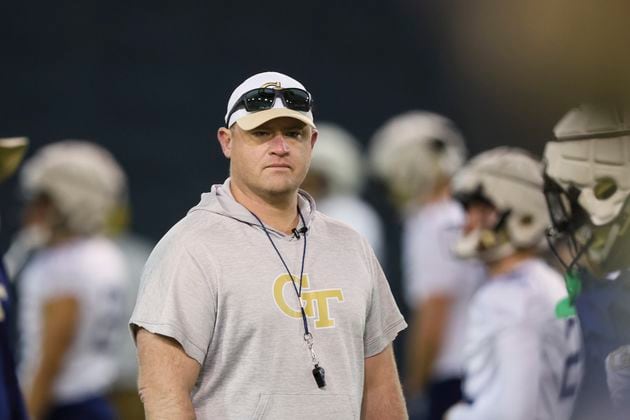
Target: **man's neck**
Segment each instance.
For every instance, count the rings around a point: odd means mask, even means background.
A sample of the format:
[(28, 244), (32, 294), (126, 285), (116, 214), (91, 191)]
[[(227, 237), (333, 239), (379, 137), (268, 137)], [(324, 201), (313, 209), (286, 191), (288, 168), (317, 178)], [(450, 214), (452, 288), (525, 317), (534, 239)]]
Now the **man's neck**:
[(73, 241), (79, 238), (80, 236), (76, 234), (71, 233), (66, 230), (53, 230), (48, 241), (48, 246), (53, 247), (61, 246), (65, 244)]
[(238, 184), (231, 182), (230, 187), (231, 192), (235, 200), (261, 219), (265, 225), (281, 232), (288, 234), (299, 225), (299, 216), (297, 212), (297, 204), (298, 196), (297, 191), (293, 194), (289, 196), (267, 197), (262, 197), (256, 194), (251, 191), (240, 188)]
[(451, 197), (451, 190), (450, 185), (447, 181), (443, 180), (438, 180), (438, 181), (431, 191), (424, 195), (420, 196), (415, 199), (415, 207), (420, 208), (428, 205), (446, 201)]
[(436, 185), (426, 200), (427, 204), (431, 203), (435, 203), (445, 201), (451, 197), (451, 191), (450, 184), (446, 181), (440, 180)]
[(535, 257), (535, 253), (531, 251), (517, 251), (517, 252), (499, 260), (495, 262), (488, 264), (487, 265), (488, 272), (491, 278), (510, 272), (516, 269), (516, 267), (520, 265), (526, 261), (531, 259)]

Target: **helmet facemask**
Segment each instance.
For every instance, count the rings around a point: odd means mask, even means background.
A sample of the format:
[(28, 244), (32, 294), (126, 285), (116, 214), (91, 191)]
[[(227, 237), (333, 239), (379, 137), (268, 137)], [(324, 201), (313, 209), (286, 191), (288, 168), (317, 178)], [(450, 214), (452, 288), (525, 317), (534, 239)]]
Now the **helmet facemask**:
[(598, 277), (630, 266), (630, 190), (627, 177), (628, 171), (627, 165), (613, 164), (594, 160), (580, 159), (577, 165), (571, 155), (578, 147), (592, 150), (605, 149), (615, 142), (621, 142), (620, 138), (612, 139), (593, 139), (576, 142), (552, 142), (547, 145), (547, 162), (544, 179), (544, 190), (552, 225), (547, 235), (557, 241), (566, 237), (570, 254), (570, 260), (560, 257), (557, 246), (551, 247), (566, 271), (573, 271), (578, 265), (582, 265)]
[[(612, 272), (627, 268), (630, 262), (630, 205), (628, 200), (617, 217), (613, 221), (599, 226), (592, 223), (585, 211), (574, 202), (571, 206), (579, 211), (571, 213), (579, 216), (570, 219), (569, 223), (560, 221), (553, 213), (558, 211), (552, 208), (558, 205), (558, 200), (546, 192), (546, 196), (549, 207), (553, 225), (547, 232), (550, 239), (550, 247), (564, 268), (568, 272), (572, 271), (581, 264), (595, 275), (600, 277)], [(557, 244), (566, 238), (571, 256), (569, 262), (561, 257)]]

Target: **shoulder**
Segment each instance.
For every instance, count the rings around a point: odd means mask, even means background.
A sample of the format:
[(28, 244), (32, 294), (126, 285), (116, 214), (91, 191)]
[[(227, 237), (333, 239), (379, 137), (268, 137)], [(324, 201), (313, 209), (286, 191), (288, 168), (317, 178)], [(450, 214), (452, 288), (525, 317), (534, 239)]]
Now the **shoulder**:
[(328, 215), (316, 209), (314, 213), (313, 223), (315, 223), (318, 225), (318, 229), (324, 229), (327, 233), (341, 235), (354, 235), (359, 236), (357, 232), (348, 224), (334, 217)]
[(343, 222), (328, 216), (316, 210), (312, 222), (314, 246), (327, 248), (335, 252), (337, 257), (349, 258), (359, 265), (368, 267), (372, 272), (377, 271), (376, 266), (379, 266), (378, 260), (372, 247), (366, 238), (349, 225)]
[(408, 223), (415, 225), (420, 225), (428, 227), (433, 226), (438, 226), (442, 227), (447, 226), (460, 226), (464, 220), (464, 214), (463, 210), (459, 204), (452, 200), (447, 200), (439, 202), (428, 204), (420, 208), (411, 214), (408, 218)]
[(525, 298), (523, 285), (519, 281), (512, 279), (505, 279), (490, 279), (483, 285), (480, 288), (473, 298), (473, 307), (488, 314), (493, 314), (501, 316), (508, 316), (512, 318), (516, 318), (522, 315), (522, 309), (525, 303)]
[(79, 256), (87, 259), (98, 258), (107, 258), (113, 260), (123, 258), (121, 250), (112, 239), (104, 236), (96, 236), (82, 241), (74, 250), (70, 250), (73, 257)]
[(425, 243), (431, 247), (437, 246), (450, 248), (457, 239), (464, 221), (463, 213), (460, 207), (457, 203), (450, 201), (432, 204), (422, 208), (405, 219), (403, 232), (404, 240), (408, 245), (415, 248), (420, 247)]
[(63, 293), (84, 293), (98, 285), (104, 285), (122, 287), (126, 277), (126, 262), (123, 254), (109, 238), (101, 236), (96, 236), (76, 240), (58, 247), (47, 249), (39, 253), (34, 261), (25, 268), (24, 275), (24, 280), (32, 285), (37, 285), (44, 295), (57, 295)]
[(436, 273), (445, 269), (449, 271), (462, 269), (466, 270), (474, 265), (471, 261), (459, 259), (453, 254), (453, 249), (460, 235), (463, 222), (463, 214), (457, 203), (449, 201), (430, 205), (422, 209), (417, 213), (410, 216), (406, 219), (403, 231), (403, 250), (407, 261), (418, 265), (419, 271), (424, 271), (428, 268)]
[(379, 217), (376, 211), (366, 202), (361, 199), (361, 198), (349, 195), (337, 195), (317, 202), (317, 206), (318, 210), (334, 218), (342, 220), (352, 220), (357, 218), (364, 219), (378, 219)]
[(162, 237), (158, 242), (156, 248), (185, 246), (192, 249), (197, 244), (203, 242), (207, 243), (209, 238), (213, 241), (220, 240), (221, 236), (234, 231), (226, 225), (230, 218), (210, 212), (196, 209), (190, 212), (174, 224)]
[(348, 224), (342, 221), (327, 215), (318, 210), (314, 212), (314, 218), (313, 222), (318, 230), (323, 234), (328, 235), (332, 238), (343, 238), (344, 240), (355, 241), (363, 241), (362, 236), (353, 228)]
[(104, 267), (121, 264), (124, 259), (122, 253), (111, 239), (107, 237), (98, 235), (90, 237), (77, 239), (59, 246), (46, 249), (37, 254), (37, 258), (32, 263), (52, 273), (64, 273), (72, 271), (77, 272), (83, 269), (90, 267), (90, 271), (96, 271), (100, 267)]
[(189, 213), (172, 226), (162, 237), (153, 248), (144, 266), (142, 279), (147, 279), (156, 276), (167, 276), (181, 269), (191, 270), (196, 268), (211, 277), (208, 273), (215, 273), (218, 266), (215, 262), (218, 257), (216, 257), (227, 244), (232, 244), (237, 236), (234, 226), (225, 226), (233, 220), (231, 218), (206, 211), (195, 211)]
[(473, 303), (477, 308), (483, 308), (485, 312), (501, 317), (507, 321), (532, 320), (536, 318), (545, 318), (552, 315), (554, 306), (557, 302), (566, 295), (561, 276), (554, 270), (538, 259), (524, 264), (516, 270), (488, 281), (481, 287), (475, 296)]

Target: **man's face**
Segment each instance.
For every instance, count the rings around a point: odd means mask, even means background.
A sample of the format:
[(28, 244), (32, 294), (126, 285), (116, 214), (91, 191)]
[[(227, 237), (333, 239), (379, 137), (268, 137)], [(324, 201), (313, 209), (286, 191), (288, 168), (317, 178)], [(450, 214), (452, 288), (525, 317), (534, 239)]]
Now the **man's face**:
[(467, 235), (476, 230), (490, 230), (495, 227), (499, 219), (499, 215), (495, 207), (488, 203), (481, 201), (472, 201), (466, 208), (466, 221), (463, 230), (464, 235)]
[(461, 236), (458, 240), (455, 247), (455, 253), (461, 258), (480, 258), (485, 261), (484, 253), (497, 245), (497, 237), (494, 231), (499, 219), (499, 214), (495, 207), (488, 202), (474, 199), (466, 203), (466, 207), (465, 222), (462, 231)]
[(312, 149), (317, 137), (317, 132), (307, 125), (298, 120), (290, 118), (277, 118), (249, 131), (242, 130), (237, 123), (230, 129), (223, 128), (219, 130), (218, 136), (224, 155), (231, 160), (231, 180), (241, 190), (268, 199), (294, 194), (302, 183), (309, 167)]

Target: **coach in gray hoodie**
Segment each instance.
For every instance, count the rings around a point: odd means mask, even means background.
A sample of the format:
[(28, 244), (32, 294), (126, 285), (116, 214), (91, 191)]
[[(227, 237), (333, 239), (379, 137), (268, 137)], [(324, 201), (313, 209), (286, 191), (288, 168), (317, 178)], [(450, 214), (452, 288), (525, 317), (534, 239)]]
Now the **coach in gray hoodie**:
[(367, 241), (349, 227), (316, 211), (312, 197), (298, 189), (306, 174), (317, 135), (311, 110), (312, 98), (301, 83), (283, 74), (268, 71), (252, 76), (236, 88), (227, 103), (226, 126), (217, 131), (223, 153), (230, 161), (230, 177), (221, 185), (214, 185), (195, 207), (164, 236), (153, 251), (145, 267), (136, 307), (130, 322), (138, 348), (140, 393), (148, 419), (359, 419), (401, 419), (407, 417), (390, 342), (407, 326), (393, 299), (386, 278)]

